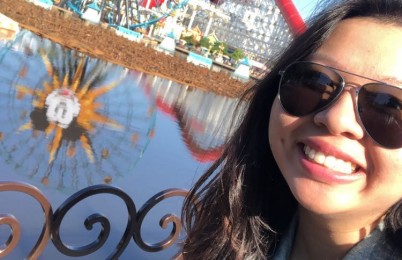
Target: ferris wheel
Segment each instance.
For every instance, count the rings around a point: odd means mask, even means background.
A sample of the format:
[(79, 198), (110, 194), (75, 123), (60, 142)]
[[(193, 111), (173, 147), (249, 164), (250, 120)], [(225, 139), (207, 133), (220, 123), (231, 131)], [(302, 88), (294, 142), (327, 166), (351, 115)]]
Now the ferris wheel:
[(5, 53), (0, 61), (0, 68), (2, 72), (0, 76), (0, 108), (4, 111), (0, 115), (0, 122), (8, 122), (0, 127), (0, 165), (3, 171), (9, 170), (43, 185), (67, 192), (75, 191), (94, 184), (107, 183), (115, 183), (123, 180), (125, 175), (130, 174), (146, 150), (154, 135), (156, 116), (156, 104), (146, 96), (136, 82), (138, 76), (125, 68), (85, 56), (74, 50), (69, 50), (29, 32), (21, 31), (22, 36), (11, 42), (9, 46), (0, 46), (0, 52), (5, 47)]

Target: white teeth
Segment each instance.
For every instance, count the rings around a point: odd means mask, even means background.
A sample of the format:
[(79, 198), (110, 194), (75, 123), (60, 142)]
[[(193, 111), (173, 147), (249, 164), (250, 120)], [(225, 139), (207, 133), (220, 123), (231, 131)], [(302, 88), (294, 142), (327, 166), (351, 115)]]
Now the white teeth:
[(334, 168), (336, 163), (336, 159), (337, 160), (335, 157), (331, 156), (327, 156), (325, 159), (324, 165), (328, 168)]
[(357, 166), (353, 163), (336, 158), (334, 156), (328, 155), (330, 156), (325, 156), (322, 152), (318, 151), (318, 152), (308, 146), (304, 145), (304, 152), (308, 158), (316, 163), (324, 166), (335, 171), (347, 174), (351, 174), (355, 171)]
[(315, 162), (319, 163), (320, 164), (324, 164), (324, 163), (326, 159), (324, 154), (320, 152), (317, 152), (314, 158), (313, 158)]

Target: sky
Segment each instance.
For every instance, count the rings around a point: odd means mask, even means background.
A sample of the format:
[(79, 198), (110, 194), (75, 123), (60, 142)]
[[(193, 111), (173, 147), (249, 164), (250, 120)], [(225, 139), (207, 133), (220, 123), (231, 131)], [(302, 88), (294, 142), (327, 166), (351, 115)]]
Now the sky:
[(300, 14), (304, 20), (305, 19), (308, 18), (308, 17), (314, 9), (318, 1), (319, 0), (293, 0), (293, 2), (298, 10), (299, 10)]

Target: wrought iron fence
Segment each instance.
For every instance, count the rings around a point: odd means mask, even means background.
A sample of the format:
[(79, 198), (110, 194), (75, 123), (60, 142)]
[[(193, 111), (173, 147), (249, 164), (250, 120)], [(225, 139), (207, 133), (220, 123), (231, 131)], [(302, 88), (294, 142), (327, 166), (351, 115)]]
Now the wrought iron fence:
[[(168, 248), (177, 242), (182, 227), (180, 218), (170, 213), (163, 216), (160, 220), (160, 226), (166, 229), (171, 222), (172, 228), (169, 235), (164, 239), (157, 243), (149, 243), (144, 240), (141, 235), (141, 229), (144, 219), (153, 207), (168, 198), (177, 196), (182, 197), (186, 197), (187, 191), (183, 189), (170, 189), (164, 190), (156, 194), (146, 201), (138, 211), (131, 197), (121, 189), (108, 185), (95, 185), (80, 190), (69, 197), (54, 211), (49, 201), (38, 188), (32, 185), (21, 182), (14, 182), (0, 181), (0, 196), (7, 191), (17, 192), (31, 197), (39, 203), (43, 211), (43, 224), (41, 232), (34, 246), (28, 254), (27, 259), (36, 259), (41, 255), (48, 244), (50, 240), (57, 250), (61, 253), (67, 256), (78, 257), (89, 255), (102, 248), (109, 236), (111, 229), (109, 218), (100, 213), (96, 213), (92, 214), (85, 219), (84, 225), (87, 230), (91, 230), (94, 224), (99, 224), (101, 228), (96, 240), (88, 244), (81, 246), (75, 246), (69, 245), (63, 242), (61, 236), (61, 226), (64, 218), (71, 209), (80, 202), (92, 196), (100, 194), (104, 194), (120, 198), (124, 203), (126, 207), (128, 215), (125, 231), (113, 252), (108, 255), (105, 259), (118, 259), (128, 246), (131, 240), (141, 249), (148, 252), (156, 252), (164, 250)], [(0, 212), (0, 226), (7, 225), (10, 231), (9, 239), (2, 245), (0, 243), (0, 258), (10, 254), (17, 246), (21, 238), (21, 226), (19, 220), (11, 214)], [(182, 259), (181, 253), (179, 253), (171, 258), (174, 259)]]

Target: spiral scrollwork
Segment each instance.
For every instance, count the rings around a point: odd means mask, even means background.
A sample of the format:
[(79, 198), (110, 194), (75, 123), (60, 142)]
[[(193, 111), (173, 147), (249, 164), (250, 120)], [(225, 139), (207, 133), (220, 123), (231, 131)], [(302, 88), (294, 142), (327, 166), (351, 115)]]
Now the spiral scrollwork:
[[(52, 211), (51, 205), (44, 195), (35, 187), (31, 185), (25, 183), (17, 182), (12, 182), (0, 181), (0, 192), (11, 191), (20, 192), (29, 195), (39, 202), (41, 206), (44, 213), (45, 220), (42, 229), (41, 233), (36, 243), (33, 248), (28, 255), (27, 259), (37, 259), (41, 254), (45, 248), (50, 238), (50, 234)], [(1, 247), (5, 249), (0, 250), (0, 257), (7, 255), (15, 248), (18, 243), (20, 239), (21, 234), (21, 230), (20, 225), (17, 219), (13, 216), (9, 214), (0, 214), (0, 225), (8, 225), (12, 231), (6, 243)]]
[(53, 217), (52, 240), (56, 248), (62, 253), (69, 256), (83, 256), (88, 255), (96, 251), (103, 246), (110, 234), (110, 224), (108, 219), (103, 215), (96, 213), (91, 215), (85, 220), (84, 225), (87, 230), (91, 230), (94, 224), (99, 223), (102, 228), (96, 240), (87, 245), (76, 247), (64, 244), (61, 240), (60, 235), (60, 226), (67, 212), (79, 202), (91, 196), (99, 194), (112, 194), (122, 199), (127, 207), (128, 215), (128, 219), (126, 229), (121, 239), (116, 247), (113, 251), (106, 259), (117, 259), (123, 253), (129, 242), (134, 231), (134, 225), (133, 223), (136, 219), (136, 211), (135, 204), (127, 194), (121, 190), (115, 187), (106, 185), (95, 185), (83, 189), (77, 192), (68, 198), (55, 212)]
[(0, 225), (7, 225), (10, 227), (11, 231), (10, 235), (6, 242), (2, 245), (0, 245), (0, 257), (3, 257), (7, 255), (14, 250), (14, 249), (17, 245), (20, 239), (21, 229), (20, 225), (18, 221), (13, 215), (9, 214), (0, 214)]
[(155, 252), (163, 250), (169, 247), (175, 243), (179, 236), (182, 226), (180, 218), (172, 214), (168, 214), (162, 217), (160, 221), (160, 226), (165, 229), (168, 227), (169, 223), (172, 223), (173, 227), (168, 237), (159, 243), (151, 244), (144, 241), (141, 236), (141, 227), (144, 219), (147, 214), (152, 208), (163, 200), (171, 197), (178, 196), (185, 197), (189, 191), (182, 189), (168, 189), (158, 193), (149, 199), (138, 212), (138, 216), (136, 224), (135, 231), (133, 237), (137, 245), (142, 249), (149, 252)]
[[(110, 234), (111, 226), (108, 218), (99, 213), (92, 214), (86, 218), (83, 224), (87, 230), (91, 230), (93, 226), (99, 224), (101, 229), (95, 241), (83, 246), (74, 246), (68, 245), (62, 242), (60, 234), (60, 227), (66, 214), (77, 204), (87, 198), (99, 194), (109, 194), (114, 195), (122, 199), (126, 206), (128, 214), (127, 224), (123, 235), (113, 251), (106, 259), (118, 259), (126, 248), (132, 237), (135, 243), (144, 251), (155, 252), (163, 250), (174, 244), (178, 238), (182, 227), (180, 218), (172, 214), (167, 214), (162, 217), (159, 224), (162, 228), (167, 229), (172, 223), (172, 229), (168, 237), (157, 243), (153, 244), (145, 242), (141, 236), (141, 227), (144, 220), (149, 211), (163, 200), (176, 196), (185, 197), (188, 191), (181, 189), (169, 189), (159, 192), (148, 200), (141, 208), (138, 212), (132, 199), (123, 191), (118, 188), (107, 185), (96, 185), (88, 187), (77, 192), (64, 201), (54, 213), (49, 202), (37, 188), (28, 184), (16, 182), (0, 182), (0, 192), (9, 191), (15, 191), (24, 193), (29, 195), (36, 199), (40, 204), (44, 212), (45, 219), (45, 223), (39, 238), (27, 258), (30, 259), (37, 259), (42, 253), (50, 239), (59, 252), (65, 255), (78, 257), (88, 255), (100, 249), (106, 242)], [(6, 242), (0, 245), (0, 258), (9, 254), (18, 245), (21, 235), (21, 229), (19, 221), (11, 214), (0, 213), (0, 225), (8, 225), (11, 231), (9, 237)], [(182, 259), (181, 253), (179, 253), (172, 259)]]

